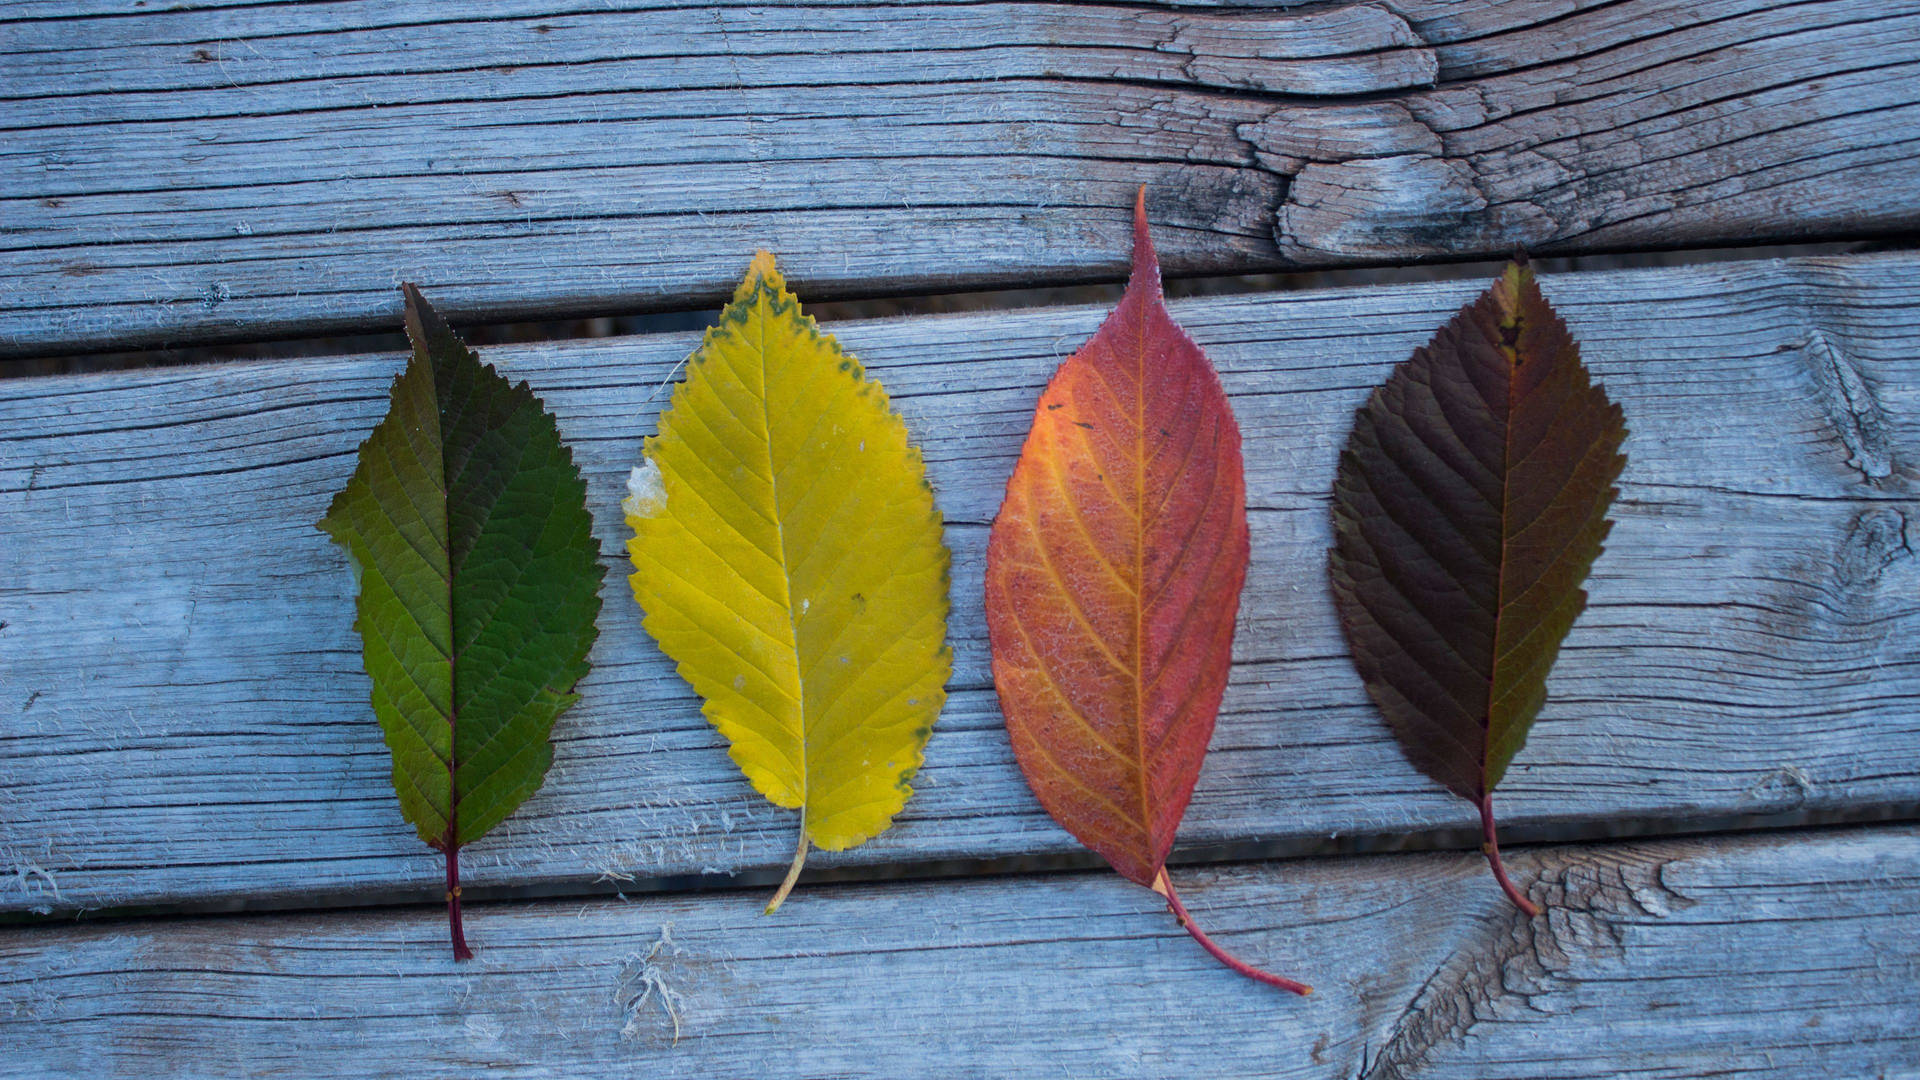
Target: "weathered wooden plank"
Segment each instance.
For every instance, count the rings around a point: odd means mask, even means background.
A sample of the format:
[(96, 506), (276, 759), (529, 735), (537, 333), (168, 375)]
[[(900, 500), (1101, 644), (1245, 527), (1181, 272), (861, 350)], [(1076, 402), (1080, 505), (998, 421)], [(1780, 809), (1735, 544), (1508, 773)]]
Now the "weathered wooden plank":
[[(22, 909), (429, 894), (438, 870), (395, 809), (351, 622), (350, 581), (341, 556), (312, 525), (348, 474), (401, 356), (320, 359), (9, 381), (0, 408), (0, 752), (0, 908)], [(1659, 829), (1721, 815), (1920, 806), (1920, 568), (1911, 549), (1920, 427), (1920, 257), (1880, 256), (1557, 276), (1545, 281), (1632, 427), (1616, 529), (1554, 677), (1549, 705), (1501, 791), (1500, 807), (1517, 835), (1570, 837), (1597, 822)], [(1325, 589), (1326, 489), (1353, 410), (1369, 388), (1480, 287), (1459, 283), (1181, 301), (1175, 311), (1218, 363), (1245, 432), (1254, 550), (1231, 689), (1182, 839), (1185, 849), (1253, 840), (1306, 846), (1330, 836), (1471, 827), (1472, 810), (1406, 767), (1352, 674)], [(583, 887), (600, 876), (723, 873), (785, 866), (796, 821), (754, 796), (643, 629), (622, 577), (624, 481), (690, 335), (489, 349), (487, 357), (546, 396), (588, 476), (590, 503), (613, 571), (584, 700), (557, 728), (557, 763), (544, 791), (463, 859), (470, 883)], [(833, 328), (888, 386), (926, 455), (954, 548), (953, 691), (907, 809), (888, 835), (819, 866), (1077, 852), (1037, 807), (1012, 762), (991, 690), (980, 601), (984, 538), (1044, 379), (1103, 313), (1070, 307), (842, 324)]]
[(508, 1076), (1002, 1077), (1033, 1072), (1080, 1077), (1498, 1078), (1902, 1076), (1920, 1057), (1920, 831), (1902, 828), (1526, 850), (1512, 860), (1548, 913), (1528, 924), (1489, 885), (1477, 856), (1450, 854), (1236, 865), (1180, 872), (1192, 908), (1236, 949), (1316, 983), (1312, 998), (1288, 998), (1221, 969), (1181, 934), (1151, 893), (1104, 873), (803, 889), (776, 918), (761, 917), (757, 897), (734, 892), (476, 907), (469, 924), (478, 959), (460, 966), (446, 958), (444, 915), (429, 908), (0, 930), (0, 1075), (25, 1077)]
[(1868, 0), (1676, 0), (1363, 3), (1203, 10), (1096, 3), (836, 4), (446, 3), (425, 11), (355, 3), (211, 5), (138, 14), (73, 4), (74, 17), (0, 22), (0, 355), (363, 328), (385, 317), (395, 280), (418, 280), (460, 317), (518, 318), (704, 303), (723, 294), (753, 247), (775, 247), (812, 296), (1116, 277), (1124, 268), (1126, 206), (1144, 181), (1171, 272), (1216, 272), (1506, 251), (1517, 242), (1545, 251), (1861, 235), (1920, 224), (1920, 186), (1909, 167), (1920, 127), (1920, 10)]

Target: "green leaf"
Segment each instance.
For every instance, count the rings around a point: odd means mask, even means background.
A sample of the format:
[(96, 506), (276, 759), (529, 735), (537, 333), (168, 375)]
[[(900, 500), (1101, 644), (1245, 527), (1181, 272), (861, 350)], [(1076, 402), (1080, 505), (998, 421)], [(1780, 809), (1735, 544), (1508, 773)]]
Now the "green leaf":
[(1338, 610), (1359, 672), (1413, 765), (1481, 808), (1486, 853), (1500, 882), (1521, 909), (1533, 915), (1533, 907), (1508, 880), (1497, 856), (1491, 797), (1545, 700), (1547, 675), (1587, 596), (1582, 585), (1610, 527), (1607, 515), (1625, 459), (1619, 451), (1626, 434), (1621, 409), (1593, 382), (1566, 327), (1541, 293), (1529, 268), (1519, 261), (1390, 375), (1359, 411), (1336, 478), (1331, 579)]
[(887, 828), (912, 792), (909, 783), (942, 705), (952, 658), (945, 644), (949, 553), (941, 541), (942, 523), (918, 453), (881, 387), (801, 310), (766, 252), (762, 252), (689, 363), (630, 483), (632, 584), (649, 632), (704, 701), (703, 712), (731, 744), (730, 754), (756, 789), (778, 806), (801, 810), (801, 834), (791, 870), (767, 911), (776, 909), (797, 878), (810, 843), (831, 851), (858, 845)]
[(427, 844), (446, 854), (449, 914), (456, 958), (468, 958), (459, 917), (458, 850), (483, 836), (539, 788), (553, 757), (548, 735), (557, 717), (577, 699), (571, 689), (587, 671), (604, 573), (585, 506), (585, 485), (552, 419), (524, 382), (516, 386), (476, 359), (411, 285), (405, 285), (406, 326), (415, 354), (392, 386), (390, 411), (360, 448), (358, 467), (318, 526), (347, 551), (360, 585), (355, 626), (362, 638), (374, 709), (393, 757), (393, 780), (403, 814)]

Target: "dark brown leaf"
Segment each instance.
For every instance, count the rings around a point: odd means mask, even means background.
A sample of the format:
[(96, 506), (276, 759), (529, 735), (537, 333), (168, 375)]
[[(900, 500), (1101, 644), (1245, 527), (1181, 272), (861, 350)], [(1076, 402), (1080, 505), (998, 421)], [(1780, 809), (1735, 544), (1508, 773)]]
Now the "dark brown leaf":
[(1524, 261), (1516, 261), (1488, 291), (1466, 307), (1376, 389), (1358, 415), (1336, 477), (1330, 573), (1336, 602), (1356, 666), (1410, 760), (1425, 773), (1480, 807), (1488, 857), (1501, 883), (1524, 911), (1536, 911), (1504, 875), (1494, 838), (1491, 796), (1545, 700), (1546, 678), (1569, 628), (1586, 604), (1583, 582), (1611, 526), (1607, 516), (1626, 457), (1619, 452), (1626, 433), (1620, 409), (1590, 377), (1564, 324), (1546, 301)]

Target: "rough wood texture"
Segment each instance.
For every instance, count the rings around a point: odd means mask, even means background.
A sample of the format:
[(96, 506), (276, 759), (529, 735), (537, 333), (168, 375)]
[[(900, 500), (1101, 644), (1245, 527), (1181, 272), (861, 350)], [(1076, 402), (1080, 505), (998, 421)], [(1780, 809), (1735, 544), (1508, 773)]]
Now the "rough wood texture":
[(755, 246), (772, 246), (808, 296), (1119, 277), (1133, 186), (1145, 181), (1170, 272), (1216, 272), (1506, 251), (1519, 242), (1540, 251), (1868, 235), (1920, 224), (1920, 9), (1873, 0), (1521, 0), (1172, 7), (1094, 3), (829, 4), (445, 3), (415, 9), (355, 0), (136, 10), (110, 3), (14, 3), (0, 36), (0, 355), (343, 330), (381, 323), (399, 279), (419, 281), (456, 318), (514, 318), (672, 306), (722, 298)]
[(1512, 861), (1548, 913), (1528, 924), (1488, 884), (1477, 856), (1429, 855), (1243, 865), (1180, 872), (1192, 908), (1238, 950), (1317, 984), (1311, 999), (1289, 998), (1221, 969), (1178, 930), (1152, 894), (1106, 873), (825, 888), (801, 893), (773, 919), (759, 915), (759, 896), (728, 893), (474, 907), (476, 961), (458, 967), (446, 958), (439, 913), (431, 909), (148, 922), (0, 930), (0, 1075), (26, 1077), (416, 1076), (1004, 1077), (1032, 1072), (1080, 1077), (1359, 1078), (1898, 1077), (1920, 1057), (1920, 832), (1894, 829), (1520, 851)]
[[(0, 909), (434, 894), (438, 870), (398, 815), (361, 665), (343, 557), (313, 525), (347, 475), (403, 358), (388, 355), (11, 381), (0, 408), (0, 806)], [(1498, 796), (1511, 836), (1561, 836), (1606, 818), (1656, 826), (1727, 814), (1915, 807), (1920, 793), (1920, 570), (1911, 547), (1920, 446), (1920, 258), (1890, 255), (1546, 277), (1544, 283), (1632, 428), (1617, 525), (1549, 688), (1550, 701)], [(1343, 649), (1325, 581), (1329, 480), (1353, 412), (1371, 387), (1483, 285), (1463, 283), (1182, 301), (1174, 312), (1219, 366), (1245, 435), (1254, 548), (1231, 687), (1182, 837), (1184, 848), (1473, 826), (1473, 809), (1408, 768), (1366, 698)], [(1105, 313), (1069, 308), (839, 324), (832, 328), (887, 386), (924, 450), (954, 547), (953, 684), (913, 798), (889, 834), (819, 865), (1078, 852), (1041, 812), (1015, 768), (989, 683), (981, 607), (984, 540), (1043, 381)], [(649, 642), (616, 560), (584, 701), (557, 726), (557, 764), (544, 790), (465, 857), (469, 883), (579, 887), (602, 875), (647, 877), (785, 866), (797, 823), (750, 792), (681, 681)], [(618, 499), (690, 335), (491, 349), (485, 356), (544, 395), (581, 463), (606, 556), (624, 560)]]

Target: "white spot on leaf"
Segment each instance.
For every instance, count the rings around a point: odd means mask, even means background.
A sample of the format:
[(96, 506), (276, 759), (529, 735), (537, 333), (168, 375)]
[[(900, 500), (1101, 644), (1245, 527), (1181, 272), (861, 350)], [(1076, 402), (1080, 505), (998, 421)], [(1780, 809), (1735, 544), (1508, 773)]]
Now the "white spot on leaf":
[(630, 470), (627, 486), (629, 494), (621, 503), (626, 516), (644, 518), (657, 516), (664, 511), (667, 498), (660, 470), (651, 459), (643, 457), (640, 465)]

